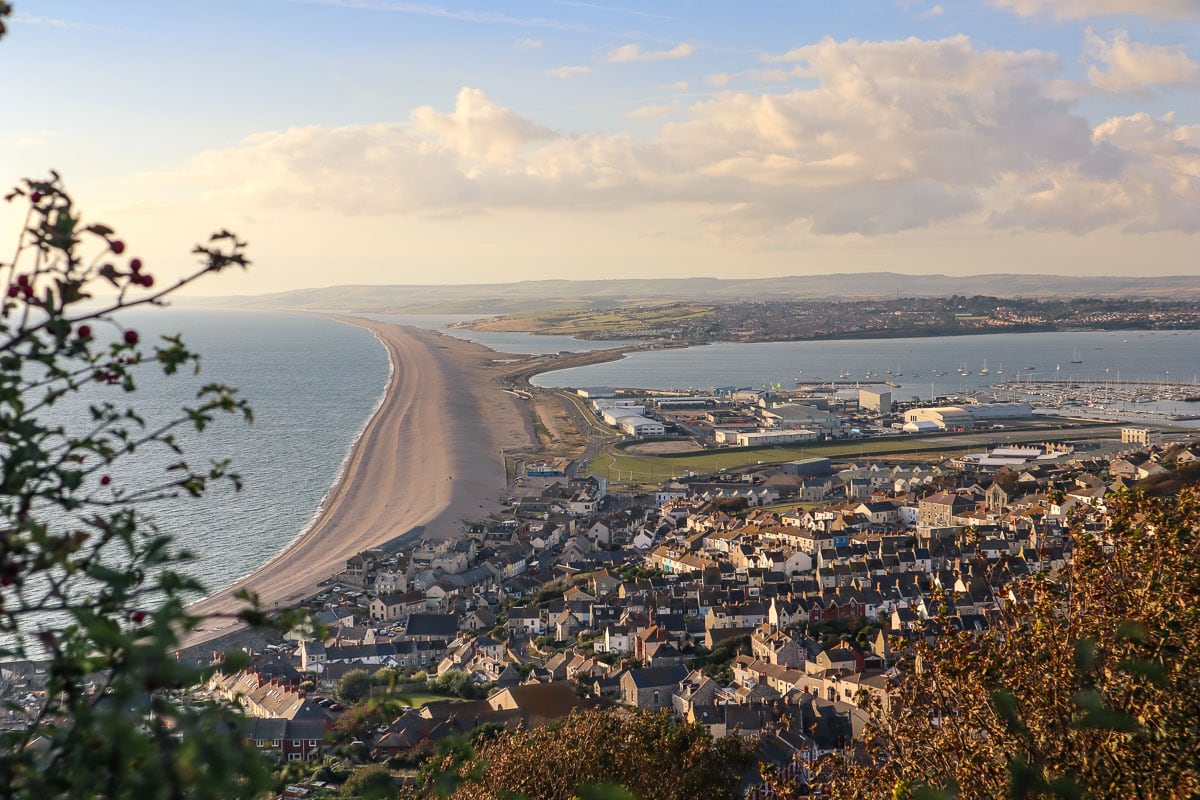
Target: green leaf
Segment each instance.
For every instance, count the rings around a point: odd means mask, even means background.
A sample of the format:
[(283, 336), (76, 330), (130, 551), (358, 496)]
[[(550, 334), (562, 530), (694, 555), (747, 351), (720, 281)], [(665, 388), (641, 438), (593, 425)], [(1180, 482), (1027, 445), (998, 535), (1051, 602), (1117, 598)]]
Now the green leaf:
[(1075, 664), (1076, 668), (1080, 673), (1085, 674), (1091, 671), (1095, 664), (1096, 656), (1096, 641), (1092, 638), (1084, 638), (1076, 642), (1075, 653)]

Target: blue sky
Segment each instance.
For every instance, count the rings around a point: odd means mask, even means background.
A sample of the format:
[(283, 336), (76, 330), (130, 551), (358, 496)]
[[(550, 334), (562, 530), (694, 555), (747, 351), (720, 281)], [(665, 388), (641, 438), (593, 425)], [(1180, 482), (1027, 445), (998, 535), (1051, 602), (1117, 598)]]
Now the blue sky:
[[(1200, 207), (1200, 0), (984, 0), (980, 2), (592, 2), (428, 3), (385, 0), (173, 0), (130, 2), (20, 0), (0, 48), (0, 178), (9, 183), (56, 167), (85, 206), (118, 227), (168, 274), (183, 267), (188, 246), (212, 227), (232, 226), (251, 241), (255, 270), (210, 288), (233, 294), (346, 283), (460, 283), (542, 278), (792, 274), (879, 270), (954, 274), (1017, 271), (1094, 275), (1195, 273)], [(13, 208), (0, 215), (13, 231)]]

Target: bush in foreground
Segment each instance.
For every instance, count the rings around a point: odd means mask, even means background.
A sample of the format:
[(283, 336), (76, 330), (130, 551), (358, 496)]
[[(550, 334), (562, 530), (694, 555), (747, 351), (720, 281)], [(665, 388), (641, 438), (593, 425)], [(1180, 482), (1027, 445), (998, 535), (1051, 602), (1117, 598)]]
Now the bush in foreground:
[(1104, 536), (1077, 534), (1073, 563), (1054, 579), (1030, 577), (1009, 598), (999, 623), (984, 635), (947, 635), (920, 649), (921, 670), (910, 669), (899, 695), (900, 710), (878, 724), (868, 739), (866, 763), (827, 762), (822, 776), (827, 796), (834, 798), (1091, 798), (1115, 800), (1200, 797), (1200, 548), (1200, 488), (1192, 486), (1173, 499), (1130, 495), (1110, 503), (1111, 526)]
[[(618, 787), (642, 800), (689, 800), (702, 797), (714, 800), (732, 800), (739, 796), (737, 788), (741, 772), (751, 761), (742, 741), (734, 736), (715, 741), (702, 726), (679, 721), (666, 714), (631, 714), (619, 712), (584, 711), (574, 713), (558, 724), (526, 731), (502, 733), (481, 746), (474, 759), (456, 761), (453, 755), (447, 756), (430, 773), (449, 773), (460, 780), (452, 796), (457, 800), (495, 800), (518, 796), (528, 800), (561, 800), (585, 793), (595, 786)], [(451, 787), (457, 781), (426, 782), (426, 790)]]
[[(174, 659), (181, 635), (198, 621), (185, 612), (185, 600), (204, 589), (179, 570), (186, 560), (141, 510), (146, 503), (169, 496), (202, 496), (214, 480), (238, 481), (223, 462), (198, 469), (184, 461), (175, 432), (184, 427), (202, 431), (219, 412), (249, 416), (249, 410), (229, 387), (210, 383), (177, 419), (150, 428), (129, 399), (151, 369), (168, 376), (199, 361), (178, 336), (149, 344), (117, 314), (127, 308), (163, 304), (165, 297), (202, 276), (246, 263), (239, 240), (223, 231), (195, 250), (201, 263), (191, 275), (162, 286), (110, 227), (84, 220), (56, 177), (23, 183), (6, 198), (28, 209), (13, 261), (0, 267), (0, 660), (33, 658), (48, 661), (43, 702), (6, 709), (23, 717), (23, 728), (0, 731), (0, 797), (40, 799), (54, 797), (154, 798), (253, 797), (270, 779), (259, 755), (243, 738), (238, 711), (209, 704), (195, 708), (179, 701), (176, 693), (202, 682), (207, 674)], [(137, 452), (156, 448), (179, 458), (156, 483), (129, 481), (117, 467)], [(86, 390), (91, 398), (90, 417), (72, 429), (59, 412), (62, 399)], [(235, 671), (245, 660), (230, 659), (221, 669)], [(258, 612), (246, 612), (246, 621), (262, 621)]]

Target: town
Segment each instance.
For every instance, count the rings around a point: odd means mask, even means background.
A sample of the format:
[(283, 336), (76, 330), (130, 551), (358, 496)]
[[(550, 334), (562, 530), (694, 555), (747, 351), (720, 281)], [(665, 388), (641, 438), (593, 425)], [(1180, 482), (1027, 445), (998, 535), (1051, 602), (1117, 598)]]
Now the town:
[[(355, 555), (308, 600), (312, 621), (273, 641), (247, 631), (236, 641), (252, 658), (247, 669), (215, 676), (192, 694), (192, 702), (240, 703), (248, 719), (244, 737), (273, 759), (314, 765), (289, 791), (297, 797), (338, 782), (337, 764), (377, 761), (402, 770), (420, 764), (444, 738), (489, 726), (529, 728), (559, 721), (580, 708), (612, 708), (669, 713), (704, 726), (715, 737), (740, 736), (781, 775), (801, 776), (823, 755), (853, 749), (873, 715), (886, 715), (913, 642), (955, 631), (986, 632), (1018, 583), (1034, 573), (1052, 575), (1072, 558), (1072, 531), (1105, 531), (1108, 498), (1133, 487), (1166, 492), (1200, 468), (1200, 449), (1184, 434), (1131, 425), (1070, 431), (1034, 418), (1025, 403), (896, 404), (888, 393), (863, 388), (831, 394), (740, 390), (720, 396), (590, 388), (573, 392), (619, 447), (669, 451), (682, 445), (742, 454), (736, 466), (704, 473), (687, 470), (660, 481), (613, 483), (581, 462), (521, 460), (504, 514), (464, 523), (460, 539), (401, 539)], [(855, 436), (930, 438), (974, 432), (982, 447), (858, 458), (817, 456), (768, 463), (751, 457), (767, 447), (844, 442)], [(39, 662), (15, 662), (0, 670), (0, 686), (10, 704), (4, 724), (17, 727), (39, 710), (47, 676)], [(399, 713), (385, 718), (363, 703), (383, 695), (408, 700)], [(177, 654), (204, 663), (215, 654), (200, 647)], [(1020, 433), (1019, 443), (996, 444), (995, 429), (1007, 425), (1005, 439)]]

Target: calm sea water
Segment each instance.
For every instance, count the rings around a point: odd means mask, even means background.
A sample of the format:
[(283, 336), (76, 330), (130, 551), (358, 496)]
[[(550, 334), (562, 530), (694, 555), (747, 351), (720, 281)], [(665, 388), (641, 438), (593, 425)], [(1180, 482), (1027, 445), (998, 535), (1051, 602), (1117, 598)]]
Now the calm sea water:
[[(201, 374), (166, 378), (149, 370), (139, 379), (139, 391), (131, 396), (114, 387), (91, 387), (86, 395), (54, 406), (50, 416), (77, 431), (87, 424), (87, 404), (103, 400), (134, 405), (151, 425), (176, 417), (203, 383), (220, 382), (236, 387), (254, 410), (253, 424), (221, 414), (202, 435), (184, 430), (180, 437), (188, 462), (199, 467), (227, 457), (245, 482), (241, 493), (222, 483), (201, 499), (182, 497), (157, 502), (145, 507), (161, 528), (198, 557), (187, 571), (215, 591), (267, 561), (305, 528), (340, 471), (345, 456), (381, 398), (390, 369), (385, 350), (369, 331), (320, 317), (297, 314), (240, 311), (155, 309), (128, 313), (122, 319), (148, 342), (163, 334), (182, 333), (187, 344), (202, 355)], [(146, 448), (112, 468), (113, 487), (150, 485), (164, 480), (166, 467), (180, 458), (163, 448)]]
[[(900, 385), (892, 390), (896, 399), (922, 398), (984, 388), (1001, 381), (1051, 379), (1193, 382), (1200, 376), (1200, 331), (1130, 331), (1003, 334), (952, 337), (742, 344), (726, 343), (680, 349), (634, 352), (617, 361), (542, 374), (533, 380), (538, 386), (620, 386), (646, 388), (779, 387), (790, 390), (800, 381), (862, 381), (864, 385), (886, 380)], [(986, 362), (988, 375), (979, 374)]]

